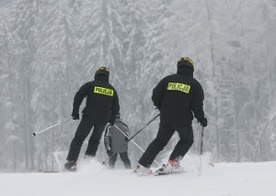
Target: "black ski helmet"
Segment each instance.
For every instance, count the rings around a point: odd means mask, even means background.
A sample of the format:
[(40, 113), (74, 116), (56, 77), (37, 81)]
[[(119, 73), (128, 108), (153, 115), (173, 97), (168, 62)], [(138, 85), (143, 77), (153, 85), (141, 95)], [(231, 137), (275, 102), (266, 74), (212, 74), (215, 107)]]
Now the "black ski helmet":
[(191, 71), (194, 71), (194, 64), (192, 60), (188, 57), (181, 57), (177, 62), (177, 69), (181, 68), (182, 67), (187, 67), (193, 70)]
[(95, 76), (101, 75), (109, 77), (109, 73), (110, 73), (109, 69), (107, 67), (101, 66), (103, 67), (99, 67), (95, 74)]

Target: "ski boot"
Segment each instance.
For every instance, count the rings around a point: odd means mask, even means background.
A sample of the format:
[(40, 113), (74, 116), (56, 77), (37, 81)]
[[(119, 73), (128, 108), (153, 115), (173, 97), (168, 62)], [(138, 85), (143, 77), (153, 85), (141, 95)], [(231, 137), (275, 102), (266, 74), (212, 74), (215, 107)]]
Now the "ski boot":
[(180, 173), (184, 171), (184, 169), (180, 166), (179, 161), (175, 160), (169, 160), (167, 164), (163, 164), (162, 167), (157, 170), (156, 171), (155, 173), (159, 175), (175, 173)]
[(67, 171), (76, 171), (77, 170), (77, 166), (76, 168), (77, 164), (76, 161), (68, 161), (68, 162), (64, 164), (64, 169)]
[(134, 171), (131, 172), (134, 174), (136, 174), (140, 176), (145, 176), (153, 174), (152, 170), (150, 170), (150, 168), (145, 167), (139, 164), (138, 165)]

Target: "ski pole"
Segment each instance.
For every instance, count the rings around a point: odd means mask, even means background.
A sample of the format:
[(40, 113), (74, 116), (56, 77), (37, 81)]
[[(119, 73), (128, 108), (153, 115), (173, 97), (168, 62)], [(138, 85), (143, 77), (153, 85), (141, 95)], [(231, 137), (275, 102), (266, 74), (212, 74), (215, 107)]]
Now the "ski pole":
[(33, 136), (34, 137), (39, 134), (48, 130), (61, 124), (72, 119), (72, 117), (71, 117), (67, 119), (57, 123), (42, 130), (37, 132), (35, 132), (32, 134)]
[(151, 120), (142, 128), (138, 131), (131, 137), (128, 139), (127, 143), (130, 141), (137, 135), (142, 131), (151, 123), (158, 117), (160, 116), (160, 113), (158, 114)]
[[(115, 127), (126, 137), (127, 137), (128, 140), (129, 138), (129, 136), (121, 130), (118, 126), (114, 124)], [(146, 151), (135, 142), (136, 141), (131, 140), (133, 144), (137, 146), (142, 152), (144, 152)], [(154, 162), (160, 167), (161, 167), (161, 163), (160, 165), (155, 159)]]
[[(122, 148), (124, 146), (130, 141), (137, 135), (142, 131), (151, 123), (159, 116), (160, 116), (160, 113), (157, 115), (151, 120), (142, 128), (138, 131), (124, 143), (120, 148)], [(103, 164), (107, 164), (105, 163), (117, 153), (113, 153), (107, 160), (103, 162)]]
[(201, 174), (202, 166), (202, 162), (203, 148), (203, 140), (204, 132), (204, 128), (202, 125), (200, 136), (200, 147), (199, 152), (200, 158), (198, 172), (199, 172), (198, 175), (199, 177)]

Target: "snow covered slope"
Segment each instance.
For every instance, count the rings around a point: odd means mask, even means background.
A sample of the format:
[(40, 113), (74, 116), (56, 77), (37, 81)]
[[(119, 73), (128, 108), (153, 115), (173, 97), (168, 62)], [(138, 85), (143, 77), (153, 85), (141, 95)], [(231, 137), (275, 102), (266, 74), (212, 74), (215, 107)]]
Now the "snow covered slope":
[(187, 161), (182, 163), (185, 167), (186, 173), (168, 176), (157, 176), (139, 177), (134, 174), (131, 174), (131, 170), (126, 170), (120, 169), (110, 170), (105, 168), (100, 164), (94, 161), (81, 164), (78, 172), (74, 173), (4, 173), (0, 174), (0, 195), (5, 196), (89, 196), (106, 196), (156, 196), (170, 195), (173, 196), (252, 196), (276, 196), (276, 162), (248, 163), (217, 163), (213, 168), (205, 163), (203, 166), (201, 175), (199, 176), (197, 170), (198, 165), (197, 161), (187, 163)]

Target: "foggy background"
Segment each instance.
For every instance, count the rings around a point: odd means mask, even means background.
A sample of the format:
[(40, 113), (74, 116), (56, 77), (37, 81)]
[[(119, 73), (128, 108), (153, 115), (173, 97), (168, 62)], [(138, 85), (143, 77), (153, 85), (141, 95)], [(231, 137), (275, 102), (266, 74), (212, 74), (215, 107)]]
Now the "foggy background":
[[(139, 130), (159, 112), (154, 109), (151, 99), (152, 88), (165, 76), (176, 72), (177, 58), (188, 55), (195, 63), (194, 77), (202, 84), (205, 95), (204, 108), (209, 123), (204, 132), (204, 151), (212, 155), (214, 161), (241, 162), (276, 160), (276, 84), (276, 0), (236, 0), (232, 1), (210, 0), (197, 0), (193, 1), (183, 0), (116, 0), (112, 1), (98, 0), (0, 0), (0, 151), (0, 171), (35, 171), (39, 169), (55, 169), (59, 162), (64, 162), (72, 139), (79, 121), (69, 121), (33, 138), (31, 134), (70, 117), (74, 95), (82, 84), (94, 79), (94, 73), (99, 66), (107, 66), (110, 70), (110, 82), (118, 91), (123, 121), (129, 126), (132, 135)], [(158, 128), (159, 120), (155, 120), (133, 139), (145, 149), (155, 136)], [(129, 154), (134, 167), (142, 152), (130, 142)], [(167, 153), (171, 151), (178, 139), (176, 134), (157, 159), (165, 158)], [(198, 134), (201, 128), (194, 119), (195, 142), (190, 152), (198, 153)], [(102, 140), (97, 156), (99, 160), (107, 159)], [(81, 160), (87, 143), (84, 143), (80, 156)]]

